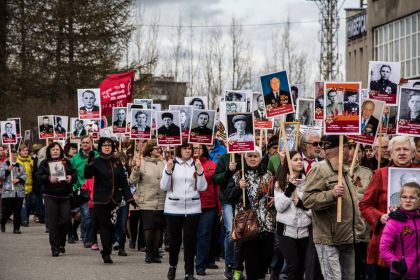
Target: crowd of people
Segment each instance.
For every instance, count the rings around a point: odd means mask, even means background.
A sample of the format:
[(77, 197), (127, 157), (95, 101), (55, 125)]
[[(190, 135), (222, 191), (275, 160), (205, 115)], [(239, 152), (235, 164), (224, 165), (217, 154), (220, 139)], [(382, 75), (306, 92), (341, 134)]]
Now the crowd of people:
[[(175, 279), (182, 244), (185, 280), (195, 280), (195, 275), (204, 276), (209, 269), (218, 268), (215, 261), (221, 256), (224, 260), (224, 279), (265, 279), (280, 279), (282, 274), (289, 279), (420, 279), (420, 197), (419, 174), (403, 179), (397, 199), (398, 203), (387, 209), (389, 181), (388, 174), (389, 168), (420, 168), (420, 138), (407, 136), (381, 137), (371, 146), (359, 145), (343, 136), (342, 163), (340, 157), (340, 137), (332, 135), (322, 136), (310, 130), (300, 135), (298, 149), (287, 153), (279, 150), (279, 135), (275, 135), (252, 152), (228, 154), (223, 140), (217, 137), (213, 145), (191, 144), (185, 141), (173, 150), (162, 149), (155, 140), (119, 143), (113, 139), (102, 136), (96, 144), (89, 135), (80, 138), (80, 150), (75, 143), (67, 143), (64, 147), (52, 140), (47, 146), (22, 144), (17, 148), (0, 147), (1, 232), (8, 232), (8, 222), (13, 213), (13, 234), (21, 234), (29, 223), (31, 213), (36, 222), (45, 224), (53, 258), (65, 253), (66, 243), (74, 243), (80, 240), (86, 249), (99, 250), (104, 263), (113, 263), (111, 251), (116, 250), (119, 256), (127, 256), (125, 245), (128, 237), (130, 248), (145, 252), (145, 264), (160, 263), (165, 250), (169, 253), (169, 266), (166, 279)], [(253, 212), (259, 233), (239, 242), (234, 235), (240, 230), (234, 218), (247, 210)], [(339, 200), (341, 204), (341, 222), (337, 222), (337, 204)], [(342, 179), (338, 174), (343, 167)]]

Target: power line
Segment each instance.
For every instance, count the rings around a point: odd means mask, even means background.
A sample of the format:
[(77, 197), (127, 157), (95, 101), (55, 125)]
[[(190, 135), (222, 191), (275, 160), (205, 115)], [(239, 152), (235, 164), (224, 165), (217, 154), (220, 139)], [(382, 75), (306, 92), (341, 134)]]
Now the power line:
[[(229, 24), (206, 25), (175, 25), (159, 24), (153, 25), (155, 24), (135, 24), (134, 26), (150, 27), (175, 28), (224, 28), (229, 27), (229, 28), (233, 25)], [(237, 24), (238, 26), (245, 27), (253, 27), (268, 26), (272, 26), (290, 24), (300, 24), (315, 23), (319, 22), (318, 18), (317, 20), (299, 21), (293, 21), (277, 22), (267, 23), (245, 24)]]

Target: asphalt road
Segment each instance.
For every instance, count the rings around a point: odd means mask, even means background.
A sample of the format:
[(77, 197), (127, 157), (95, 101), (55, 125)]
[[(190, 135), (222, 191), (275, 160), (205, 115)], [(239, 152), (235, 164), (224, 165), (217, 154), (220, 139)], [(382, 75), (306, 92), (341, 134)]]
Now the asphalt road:
[[(54, 258), (52, 257), (48, 240), (48, 235), (45, 231), (44, 225), (31, 222), (30, 226), (21, 228), (23, 234), (12, 234), (13, 225), (10, 223), (6, 224), (6, 233), (0, 233), (0, 280), (47, 280), (51, 279), (68, 280), (76, 280), (80, 279), (87, 280), (102, 280), (113, 279), (118, 280), (122, 279), (129, 280), (165, 280), (168, 267), (168, 252), (164, 255), (161, 264), (146, 264), (144, 261), (145, 253), (127, 248), (128, 257), (124, 257), (118, 256), (115, 250), (112, 256), (114, 264), (104, 264), (98, 250), (94, 251), (84, 248), (81, 241), (71, 244), (66, 244), (66, 253)], [(215, 270), (207, 270), (207, 276), (196, 276), (196, 278), (206, 280), (223, 279), (223, 263), (217, 262), (219, 269)], [(184, 279), (184, 273), (182, 257), (183, 254), (181, 250), (177, 274), (177, 279)]]

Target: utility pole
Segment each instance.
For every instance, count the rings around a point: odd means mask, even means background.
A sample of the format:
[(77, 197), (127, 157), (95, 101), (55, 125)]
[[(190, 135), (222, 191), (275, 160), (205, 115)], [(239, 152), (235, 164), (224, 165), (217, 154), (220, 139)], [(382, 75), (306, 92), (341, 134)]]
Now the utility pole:
[(319, 34), (319, 40), (321, 44), (320, 57), (319, 69), (321, 77), (324, 81), (331, 81), (339, 78), (339, 68), (341, 63), (339, 55), (338, 46), (339, 15), (338, 0), (308, 0), (316, 3), (320, 12), (320, 18), (319, 20), (321, 27)]

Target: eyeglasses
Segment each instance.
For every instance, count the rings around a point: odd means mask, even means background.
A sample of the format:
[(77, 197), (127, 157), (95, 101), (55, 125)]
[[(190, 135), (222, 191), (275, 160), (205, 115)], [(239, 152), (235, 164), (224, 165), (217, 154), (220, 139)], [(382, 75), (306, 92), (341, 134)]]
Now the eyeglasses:
[(153, 147), (153, 150), (162, 150), (161, 147)]
[(322, 146), (322, 142), (317, 142), (319, 141), (315, 142), (311, 142), (313, 143), (309, 142), (304, 142), (304, 143), (312, 145), (314, 147), (320, 146), (321, 147)]
[(410, 196), (401, 196), (400, 198), (401, 200), (410, 201), (414, 201), (418, 199), (418, 197)]
[(192, 149), (197, 150), (201, 150), (203, 148), (201, 147), (195, 147)]

